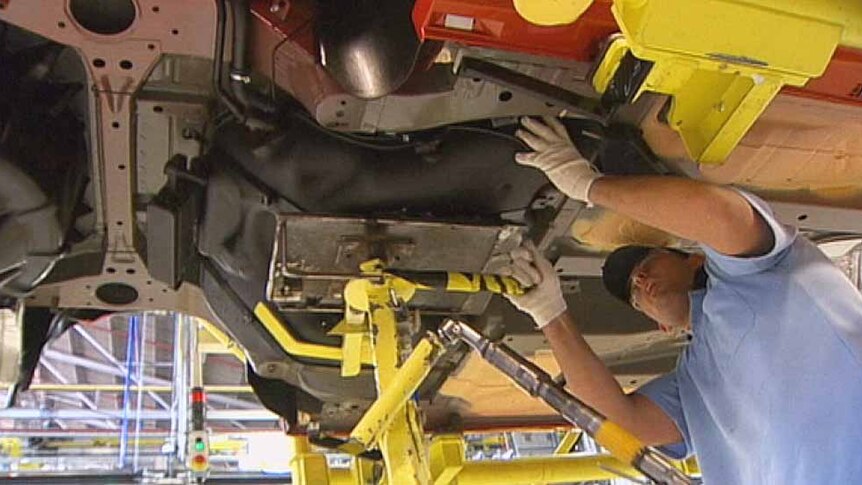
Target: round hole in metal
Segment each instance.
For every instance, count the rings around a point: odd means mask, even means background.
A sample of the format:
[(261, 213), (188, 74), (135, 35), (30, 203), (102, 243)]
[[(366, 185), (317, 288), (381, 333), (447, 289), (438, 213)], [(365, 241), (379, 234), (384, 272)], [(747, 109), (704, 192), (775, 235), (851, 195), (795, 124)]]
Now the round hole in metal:
[(115, 35), (125, 31), (132, 25), (136, 17), (136, 10), (133, 0), (114, 0), (110, 1), (98, 0), (71, 0), (69, 4), (70, 11), (73, 17), (83, 28), (97, 34), (108, 35)]
[(127, 284), (121, 283), (107, 283), (97, 287), (95, 294), (98, 299), (105, 303), (113, 305), (126, 305), (136, 301), (139, 295), (137, 290), (133, 287)]

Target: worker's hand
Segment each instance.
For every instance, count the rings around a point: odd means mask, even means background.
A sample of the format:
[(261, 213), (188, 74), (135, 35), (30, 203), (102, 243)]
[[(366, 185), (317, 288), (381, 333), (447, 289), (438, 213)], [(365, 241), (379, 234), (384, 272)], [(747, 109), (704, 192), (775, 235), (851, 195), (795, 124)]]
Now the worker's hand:
[(522, 296), (505, 295), (515, 307), (531, 316), (540, 329), (567, 310), (566, 302), (563, 298), (559, 279), (551, 263), (541, 255), (531, 242), (527, 242), (510, 252), (511, 263), (499, 271), (501, 275), (513, 277), (523, 286), (529, 290)]
[(580, 154), (574, 145), (562, 123), (556, 118), (545, 116), (542, 121), (525, 116), (521, 120), (523, 129), (517, 130), (516, 135), (535, 152), (515, 154), (516, 163), (541, 169), (555, 186), (568, 197), (589, 203), (589, 191), (592, 183), (602, 175)]

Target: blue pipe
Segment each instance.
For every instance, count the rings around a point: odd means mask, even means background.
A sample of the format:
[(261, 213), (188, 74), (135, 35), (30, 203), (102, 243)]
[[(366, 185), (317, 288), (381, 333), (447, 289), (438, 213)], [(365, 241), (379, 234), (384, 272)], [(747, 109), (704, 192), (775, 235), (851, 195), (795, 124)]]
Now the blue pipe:
[(125, 468), (126, 464), (126, 457), (128, 449), (128, 431), (129, 419), (128, 415), (131, 403), (131, 391), (132, 373), (131, 368), (135, 359), (138, 324), (138, 315), (130, 316), (127, 335), (127, 346), (123, 395), (123, 410), (121, 424), (120, 445), (118, 463), (119, 468)]

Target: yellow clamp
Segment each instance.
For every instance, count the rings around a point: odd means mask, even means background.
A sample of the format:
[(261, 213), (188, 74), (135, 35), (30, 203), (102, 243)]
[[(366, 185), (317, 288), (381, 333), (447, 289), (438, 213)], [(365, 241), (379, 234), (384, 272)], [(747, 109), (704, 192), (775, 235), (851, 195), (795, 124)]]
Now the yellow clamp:
[(862, 3), (830, 0), (800, 4), (774, 0), (692, 2), (688, 0), (614, 0), (612, 11), (625, 39), (614, 40), (594, 72), (592, 83), (597, 91), (604, 92), (626, 52), (630, 51), (636, 58), (652, 62), (653, 66), (637, 92), (634, 100), (647, 90), (673, 97), (668, 117), (669, 125), (679, 133), (691, 158), (699, 163), (714, 164), (723, 162), (784, 85), (803, 86), (809, 79), (821, 76), (840, 41), (856, 42), (862, 11)]

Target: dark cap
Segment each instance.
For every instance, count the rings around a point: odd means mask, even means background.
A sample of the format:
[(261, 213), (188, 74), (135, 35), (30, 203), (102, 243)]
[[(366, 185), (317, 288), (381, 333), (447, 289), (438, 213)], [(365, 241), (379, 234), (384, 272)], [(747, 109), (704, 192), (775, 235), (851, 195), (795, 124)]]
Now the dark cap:
[(605, 288), (613, 295), (627, 304), (630, 304), (630, 277), (633, 270), (650, 252), (654, 248), (645, 246), (623, 246), (613, 251), (606, 259), (602, 269), (602, 277)]

